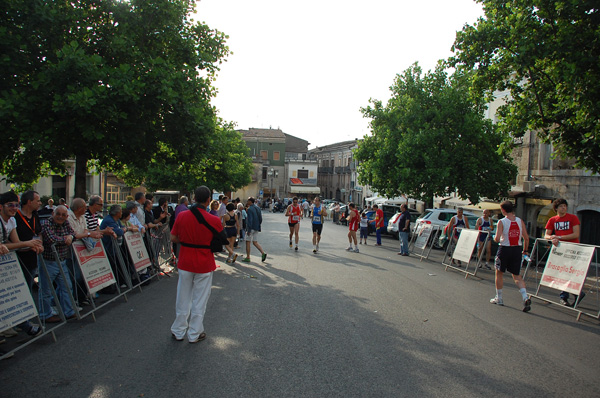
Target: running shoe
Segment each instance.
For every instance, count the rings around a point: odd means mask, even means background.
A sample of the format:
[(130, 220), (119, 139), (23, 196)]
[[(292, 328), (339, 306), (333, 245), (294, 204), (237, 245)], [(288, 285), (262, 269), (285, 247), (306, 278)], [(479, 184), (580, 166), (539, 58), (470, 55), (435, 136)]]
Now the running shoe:
[(491, 299), (490, 298), (490, 303), (502, 306), (504, 305), (502, 299), (499, 299), (497, 296)]
[(262, 257), (261, 261), (264, 262), (265, 262), (265, 261), (267, 257), (267, 253), (262, 253)]
[(313, 253), (317, 253), (317, 251), (315, 247), (313, 250)]
[(485, 268), (489, 270), (490, 270), (492, 269), (488, 263), (486, 262), (484, 265)]
[(243, 259), (242, 262), (249, 263), (250, 263), (250, 259), (251, 258), (247, 257)]
[(352, 249), (353, 251), (352, 246), (349, 247), (345, 250), (348, 251), (352, 251)]
[(290, 239), (289, 246), (291, 249), (293, 245), (291, 240)]
[(298, 251), (298, 246), (296, 245), (295, 247), (295, 251)]
[(354, 249), (355, 254), (356, 253), (359, 253), (359, 251), (358, 247)]
[(523, 301), (523, 312), (529, 312), (531, 309), (531, 299), (529, 298)]
[(235, 254), (232, 259), (231, 263), (235, 263), (236, 260), (238, 256), (239, 255)]

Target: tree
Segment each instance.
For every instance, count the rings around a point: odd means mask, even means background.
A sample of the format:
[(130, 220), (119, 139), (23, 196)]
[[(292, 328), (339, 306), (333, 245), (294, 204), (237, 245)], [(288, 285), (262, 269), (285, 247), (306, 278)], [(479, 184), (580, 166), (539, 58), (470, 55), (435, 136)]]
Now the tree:
[(600, 8), (596, 0), (511, 0), (478, 0), (484, 7), (485, 16), (472, 26), (466, 26), (457, 35), (453, 49), (457, 55), (450, 61), (457, 67), (475, 70), (474, 88), (492, 95), (495, 90), (510, 92), (511, 97), (505, 105), (499, 109), (499, 128), (507, 135), (507, 143), (529, 131), (535, 131), (544, 142), (552, 143), (557, 156), (576, 159), (576, 166), (600, 173), (600, 49)]
[(431, 207), (434, 196), (443, 196), (454, 192), (476, 204), (481, 197), (496, 198), (503, 197), (510, 187), (510, 181), (516, 174), (516, 167), (504, 156), (496, 151), (503, 138), (495, 130), (491, 121), (484, 118), (483, 113), (485, 105), (483, 99), (470, 97), (470, 75), (458, 73), (448, 76), (441, 61), (434, 70), (424, 74), (417, 63), (397, 76), (391, 88), (392, 95), (386, 105), (377, 100), (370, 100), (372, 105), (362, 110), (365, 117), (371, 118), (372, 135), (363, 137), (354, 153), (359, 162), (359, 182), (372, 186), (375, 191), (388, 197), (404, 194), (423, 200)]
[(0, 10), (0, 65), (3, 71), (0, 83), (0, 121), (8, 138), (0, 148), (2, 159), (0, 171), (16, 182), (32, 182), (50, 170), (65, 172), (64, 159), (76, 159), (76, 196), (85, 196), (85, 176), (91, 162), (106, 170), (119, 171), (128, 168), (143, 170), (152, 162), (155, 155), (167, 153), (172, 161), (182, 164), (209, 158), (210, 142), (216, 130), (215, 109), (209, 104), (215, 89), (210, 85), (219, 65), (229, 52), (225, 44), (226, 35), (188, 19), (195, 6), (194, 0), (84, 0), (69, 2), (15, 0), (2, 3)]
[(206, 185), (215, 190), (223, 192), (234, 191), (249, 184), (253, 167), (248, 148), (239, 132), (235, 131), (233, 124), (227, 124), (219, 120), (215, 134), (211, 135), (206, 145), (210, 154), (208, 158), (204, 154), (198, 153), (196, 158), (182, 163), (165, 148), (157, 153), (148, 165), (142, 168), (130, 167), (118, 172), (117, 175), (125, 180), (129, 185), (138, 185), (143, 182), (150, 191), (175, 189), (191, 192), (199, 185)]

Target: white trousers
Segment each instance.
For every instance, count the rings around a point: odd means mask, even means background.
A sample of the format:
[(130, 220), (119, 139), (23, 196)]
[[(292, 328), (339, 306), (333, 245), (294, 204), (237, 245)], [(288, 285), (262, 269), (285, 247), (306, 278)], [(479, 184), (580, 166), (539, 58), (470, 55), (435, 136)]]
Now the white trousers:
[(213, 273), (194, 273), (183, 270), (178, 270), (179, 274), (176, 303), (176, 317), (171, 330), (177, 339), (182, 339), (186, 334), (189, 341), (196, 340), (202, 332), (204, 332), (203, 320), (211, 290), (212, 280)]

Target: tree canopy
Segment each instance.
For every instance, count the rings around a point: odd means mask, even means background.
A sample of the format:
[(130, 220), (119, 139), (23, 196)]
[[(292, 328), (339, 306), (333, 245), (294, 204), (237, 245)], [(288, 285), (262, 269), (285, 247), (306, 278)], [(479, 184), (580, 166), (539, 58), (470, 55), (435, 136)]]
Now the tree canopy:
[(364, 137), (355, 151), (356, 158), (360, 163), (359, 182), (369, 185), (380, 194), (390, 197), (406, 194), (432, 204), (434, 196), (443, 196), (454, 192), (476, 204), (481, 197), (500, 198), (507, 192), (516, 173), (516, 168), (505, 156), (498, 153), (498, 146), (502, 141), (502, 137), (495, 129), (491, 121), (484, 118), (483, 113), (485, 105), (482, 97), (475, 98), (470, 95), (470, 75), (459, 73), (449, 76), (440, 61), (435, 70), (424, 74), (417, 63), (396, 77), (391, 89), (391, 97), (385, 106), (380, 100), (371, 100), (371, 105), (362, 110), (365, 117), (371, 118), (372, 135)]
[[(181, 171), (200, 174), (209, 182), (211, 177), (196, 170), (218, 165), (218, 171), (229, 168), (218, 163), (227, 157), (219, 151), (216, 161), (211, 152), (221, 147), (213, 143), (229, 138), (234, 141), (220, 144), (238, 151), (227, 156), (241, 155), (239, 138), (218, 129), (216, 111), (209, 102), (215, 91), (211, 84), (220, 64), (229, 53), (225, 35), (189, 18), (195, 7), (195, 0), (82, 0), (73, 2), (14, 0), (0, 5), (0, 66), (3, 72), (0, 78), (0, 121), (7, 137), (0, 149), (2, 160), (0, 171), (14, 182), (31, 182), (53, 170), (64, 173), (64, 159), (76, 159), (76, 196), (85, 196), (85, 174), (92, 163), (108, 171), (145, 170), (166, 162), (179, 166)], [(219, 182), (230, 181), (230, 176), (219, 173)]]
[(512, 137), (521, 136), (528, 131), (534, 131), (546, 142), (551, 142), (557, 155), (564, 158), (574, 158), (577, 166), (600, 173), (600, 8), (596, 0), (510, 0), (477, 0), (483, 4), (485, 16), (472, 26), (467, 25), (457, 35), (453, 49), (457, 55), (450, 61), (460, 68), (475, 70), (474, 89), (485, 91), (491, 96), (494, 91), (509, 91), (512, 97), (498, 111), (499, 127), (507, 136), (510, 143)]

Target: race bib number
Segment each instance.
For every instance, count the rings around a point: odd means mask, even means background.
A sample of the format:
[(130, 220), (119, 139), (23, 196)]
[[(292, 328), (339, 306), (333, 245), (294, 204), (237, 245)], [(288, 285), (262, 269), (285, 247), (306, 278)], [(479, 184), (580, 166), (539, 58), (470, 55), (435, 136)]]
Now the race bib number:
[(319, 216), (314, 216), (313, 218), (313, 222), (318, 223), (322, 222), (321, 221), (321, 217)]
[(299, 221), (299, 216), (293, 216), (292, 219), (294, 221)]

